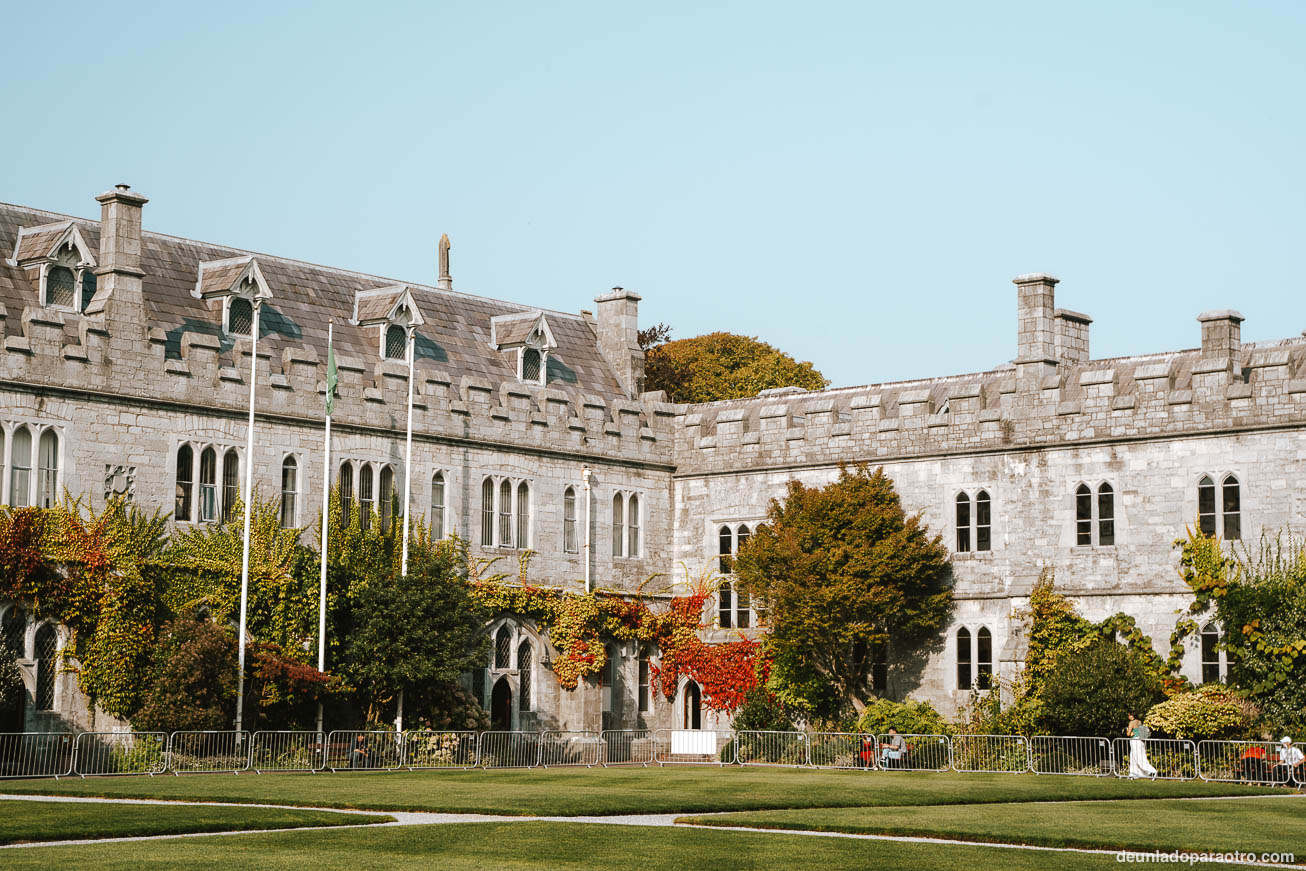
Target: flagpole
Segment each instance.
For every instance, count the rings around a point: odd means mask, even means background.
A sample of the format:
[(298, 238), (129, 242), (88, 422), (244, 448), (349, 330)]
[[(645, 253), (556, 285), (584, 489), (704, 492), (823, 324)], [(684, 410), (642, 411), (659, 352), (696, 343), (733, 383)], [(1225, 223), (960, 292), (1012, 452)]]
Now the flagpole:
[(246, 655), (246, 635), (251, 521), (254, 454), (255, 396), (257, 365), (257, 342), (260, 324), (260, 315), (262, 300), (255, 296), (251, 301), (252, 315), (249, 408), (247, 430), (244, 519), (238, 646), (238, 688), (236, 702), (235, 727), (238, 740), (242, 730)]
[[(333, 392), (335, 387), (332, 370), (334, 361), (332, 345), (333, 337), (333, 323), (329, 321), (328, 336), (328, 367), (324, 445), (323, 489), (320, 582), (319, 599), (318, 654), (317, 667), (320, 673), (325, 671), (325, 649), (327, 582), (327, 558), (328, 546), (330, 481), (331, 465), (330, 457), (331, 437), (331, 414), (333, 406)], [(317, 710), (316, 730), (321, 734), (323, 727), (323, 702), (319, 699)]]
[[(409, 514), (411, 499), (412, 461), (412, 437), (414, 374), (414, 346), (415, 326), (410, 323), (407, 328), (408, 384), (404, 501), (402, 527), (401, 576), (406, 576), (408, 568), (409, 536)], [(403, 710), (404, 694), (402, 686), (398, 694), (395, 727), (397, 732), (403, 732)]]

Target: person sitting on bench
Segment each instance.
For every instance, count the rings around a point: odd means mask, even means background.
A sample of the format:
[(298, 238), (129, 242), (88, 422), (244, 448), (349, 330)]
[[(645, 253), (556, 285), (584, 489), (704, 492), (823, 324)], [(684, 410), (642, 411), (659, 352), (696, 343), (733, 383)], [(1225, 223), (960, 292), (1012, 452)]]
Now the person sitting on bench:
[(903, 738), (894, 727), (889, 727), (887, 740), (880, 743), (881, 757), (882, 766), (886, 768), (901, 766), (906, 752), (906, 746)]

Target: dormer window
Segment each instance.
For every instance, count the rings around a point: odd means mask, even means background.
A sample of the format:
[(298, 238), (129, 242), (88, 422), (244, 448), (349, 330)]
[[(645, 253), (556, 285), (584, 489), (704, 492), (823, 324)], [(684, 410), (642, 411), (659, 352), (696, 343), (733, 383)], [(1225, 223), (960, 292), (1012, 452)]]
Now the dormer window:
[(237, 336), (251, 336), (253, 320), (253, 309), (252, 302), (248, 299), (237, 297), (229, 297), (226, 301), (225, 331), (230, 335)]
[(519, 378), (524, 382), (533, 383), (542, 383), (542, 354), (540, 350), (533, 348), (523, 348), (521, 354)]
[(504, 352), (516, 351), (516, 375), (520, 382), (544, 386), (547, 382), (547, 364), (549, 351), (557, 346), (546, 318), (542, 312), (534, 311), (491, 317), (491, 336), (490, 345), (494, 350)]
[(407, 359), (407, 334), (403, 326), (395, 324), (387, 327), (384, 334), (384, 353), (385, 359), (402, 361)]
[(75, 298), (75, 276), (73, 270), (66, 266), (60, 265), (54, 265), (49, 268), (46, 277), (46, 296), (45, 305), (52, 306), (70, 308), (74, 306)]
[(9, 264), (24, 268), (39, 284), (41, 305), (77, 312), (84, 311), (95, 291), (95, 259), (74, 222), (67, 221), (59, 223), (21, 229)]

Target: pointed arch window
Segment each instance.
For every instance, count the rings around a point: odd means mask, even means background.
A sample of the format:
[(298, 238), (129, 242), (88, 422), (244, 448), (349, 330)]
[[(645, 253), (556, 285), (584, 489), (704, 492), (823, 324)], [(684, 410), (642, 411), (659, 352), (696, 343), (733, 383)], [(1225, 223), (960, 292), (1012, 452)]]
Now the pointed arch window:
[(297, 462), (294, 456), (288, 456), (283, 459), (282, 472), (281, 501), (281, 512), (280, 521), (283, 528), (294, 528), (297, 524), (297, 509), (298, 473)]
[(516, 512), (517, 516), (516, 539), (517, 548), (528, 549), (530, 545), (531, 520), (530, 507), (531, 506), (529, 485), (525, 481), (518, 483), (517, 490)]
[(193, 478), (193, 449), (188, 445), (182, 445), (178, 450), (177, 456), (174, 519), (179, 522), (189, 522), (192, 516)]
[(533, 709), (532, 686), (533, 649), (529, 641), (523, 641), (518, 648), (517, 655), (517, 665), (519, 673), (519, 710), (524, 711), (529, 711)]
[(498, 546), (506, 548), (513, 548), (513, 490), (512, 483), (506, 479), (500, 482), (499, 493), (499, 535)]
[(1217, 533), (1216, 497), (1214, 481), (1209, 476), (1203, 475), (1198, 481), (1198, 523), (1200, 532), (1209, 537), (1214, 537)]
[(245, 297), (227, 297), (227, 309), (226, 330), (228, 334), (236, 336), (248, 336), (252, 335), (253, 319), (253, 310), (252, 301)]
[(63, 265), (54, 265), (49, 268), (46, 279), (46, 305), (70, 308), (74, 307), (75, 301), (75, 276), (73, 270)]
[(633, 558), (639, 557), (641, 544), (640, 507), (639, 495), (631, 494), (628, 499), (627, 512), (627, 527), (628, 531), (627, 544), (627, 556)]
[(496, 634), (495, 653), (495, 668), (502, 670), (511, 668), (511, 632), (507, 625), (502, 625)]
[(46, 623), (39, 628), (35, 638), (36, 674), (36, 689), (35, 698), (37, 710), (45, 711), (54, 710), (58, 645), (57, 631), (53, 625)]
[(380, 471), (379, 485), (379, 507), (381, 530), (383, 534), (390, 532), (394, 507), (394, 468), (386, 464)]
[(722, 574), (730, 574), (733, 570), (733, 564), (734, 542), (733, 531), (728, 525), (724, 525), (719, 528), (718, 535), (718, 547), (719, 569)]
[(541, 383), (542, 357), (540, 351), (534, 348), (523, 348), (521, 362), (521, 380), (528, 383)]
[(353, 497), (353, 468), (351, 463), (345, 462), (340, 466), (339, 481), (339, 492), (342, 523), (344, 527), (349, 527), (353, 521), (351, 517)]
[(1115, 542), (1114, 503), (1114, 489), (1109, 483), (1103, 482), (1098, 489), (1097, 505), (1098, 509), (1098, 545), (1103, 546), (1113, 546)]
[(577, 529), (577, 501), (574, 487), (569, 486), (564, 489), (563, 523), (563, 549), (565, 553), (575, 553), (579, 552)]
[(385, 359), (406, 361), (408, 348), (407, 330), (401, 325), (392, 324), (386, 328), (384, 348)]
[(983, 552), (991, 550), (991, 501), (987, 490), (981, 490), (976, 494), (975, 503), (975, 551)]
[(959, 690), (971, 690), (973, 685), (971, 632), (965, 627), (960, 627), (956, 633), (957, 686)]
[(32, 438), (30, 430), (26, 427), (20, 427), (14, 431), (11, 448), (11, 461), (10, 504), (16, 507), (26, 507), (30, 506), (31, 484), (31, 462)]
[(221, 517), (223, 523), (229, 522), (239, 498), (239, 456), (236, 450), (233, 448), (226, 451), (223, 461)]
[(734, 619), (733, 588), (729, 581), (721, 584), (718, 590), (718, 605), (719, 627), (725, 629), (733, 627)]
[(42, 434), (39, 441), (38, 462), (38, 495), (37, 506), (43, 508), (52, 508), (58, 500), (58, 474), (59, 442), (57, 432), (52, 429), (46, 429)]
[(431, 518), (430, 523), (432, 535), (437, 538), (443, 538), (446, 533), (445, 511), (446, 501), (445, 478), (442, 472), (436, 471), (432, 477)]
[(651, 705), (651, 668), (649, 652), (647, 646), (642, 646), (639, 651), (638, 660), (638, 712), (643, 713), (649, 712)]
[(992, 658), (992, 638), (990, 630), (986, 627), (980, 627), (976, 636), (976, 666), (977, 688), (981, 690), (991, 690), (993, 669)]
[(492, 478), (487, 477), (483, 481), (481, 491), (481, 546), (486, 547), (492, 547), (495, 541), (494, 530), (495, 515), (494, 504), (495, 486)]
[(201, 453), (199, 471), (199, 522), (211, 522), (217, 519), (216, 455), (214, 447), (206, 447)]
[(1080, 483), (1076, 489), (1075, 503), (1076, 509), (1076, 546), (1092, 546), (1092, 492), (1088, 485)]
[(1223, 680), (1223, 671), (1219, 646), (1221, 639), (1218, 625), (1214, 622), (1210, 622), (1203, 627), (1200, 638), (1201, 646), (1201, 665), (1202, 683), (1217, 683)]
[(359, 521), (361, 530), (366, 531), (370, 529), (372, 524), (374, 499), (374, 473), (370, 464), (363, 464), (359, 471)]
[(955, 523), (957, 543), (956, 548), (957, 552), (964, 553), (971, 551), (971, 502), (968, 494), (963, 492), (956, 495), (955, 506)]
[(1241, 540), (1241, 509), (1240, 486), (1238, 478), (1231, 473), (1222, 480), (1222, 494), (1221, 507), (1223, 530), (1223, 537), (1227, 540)]
[(624, 497), (620, 492), (613, 495), (612, 506), (612, 556), (621, 557), (624, 553), (625, 520), (624, 507)]

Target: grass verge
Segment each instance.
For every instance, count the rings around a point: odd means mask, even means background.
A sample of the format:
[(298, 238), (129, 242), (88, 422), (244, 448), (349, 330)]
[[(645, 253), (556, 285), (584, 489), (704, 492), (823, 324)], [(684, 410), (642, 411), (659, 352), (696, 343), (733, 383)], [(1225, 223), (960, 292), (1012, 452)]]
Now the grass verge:
[[(201, 806), (181, 806), (6, 800), (0, 802), (0, 844), (248, 830), (262, 830), (314, 826), (331, 826), (386, 822), (393, 819), (383, 815), (343, 814), (316, 810)], [(12, 853), (5, 853), (4, 866), (9, 867)]]

